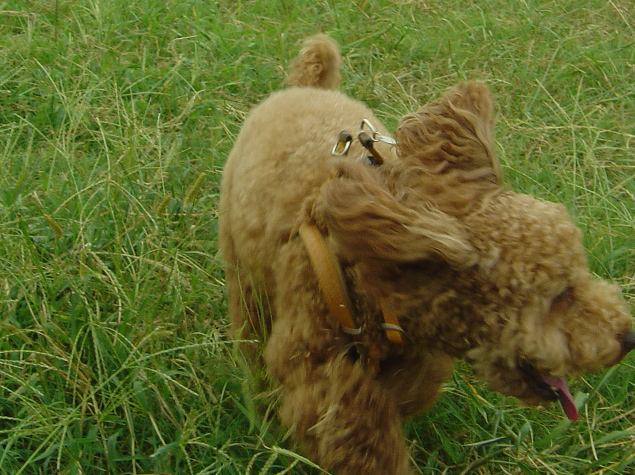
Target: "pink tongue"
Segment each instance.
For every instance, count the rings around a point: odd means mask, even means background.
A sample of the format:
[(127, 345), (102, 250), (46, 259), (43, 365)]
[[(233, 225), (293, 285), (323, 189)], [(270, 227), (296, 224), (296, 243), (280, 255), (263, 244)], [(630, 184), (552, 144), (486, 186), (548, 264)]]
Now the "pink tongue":
[(542, 375), (543, 381), (550, 386), (555, 387), (564, 411), (569, 420), (573, 421), (577, 420), (578, 412), (568, 387), (565, 379), (560, 379), (549, 376)]

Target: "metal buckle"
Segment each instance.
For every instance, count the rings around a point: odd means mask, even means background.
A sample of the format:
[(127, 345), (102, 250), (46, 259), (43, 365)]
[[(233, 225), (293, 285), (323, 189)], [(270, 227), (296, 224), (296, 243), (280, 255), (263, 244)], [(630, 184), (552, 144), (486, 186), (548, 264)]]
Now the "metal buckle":
[(334, 145), (331, 154), (334, 156), (346, 156), (349, 150), (353, 139), (351, 134), (344, 130), (342, 130), (339, 135), (338, 139)]
[(365, 126), (370, 132), (370, 137), (373, 142), (378, 142), (380, 141), (387, 144), (392, 145), (396, 145), (396, 141), (391, 137), (382, 135), (383, 134), (378, 133), (376, 129), (369, 120), (363, 119), (361, 123), (360, 129), (360, 133), (365, 132), (364, 130)]

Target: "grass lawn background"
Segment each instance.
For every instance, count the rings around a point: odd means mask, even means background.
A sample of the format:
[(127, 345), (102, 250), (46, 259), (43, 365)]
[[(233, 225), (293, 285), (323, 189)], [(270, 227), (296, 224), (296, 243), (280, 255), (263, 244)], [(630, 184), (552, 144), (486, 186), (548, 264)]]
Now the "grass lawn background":
[[(253, 408), (273, 402), (250, 391), (252, 377), (228, 344), (222, 268), (216, 245), (218, 186), (224, 160), (249, 109), (281, 84), (285, 66), (304, 37), (323, 30), (342, 44), (345, 92), (367, 103), (390, 128), (398, 119), (464, 78), (488, 83), (498, 101), (497, 140), (509, 187), (565, 204), (583, 229), (593, 271), (618, 283), (632, 309), (635, 303), (635, 4), (630, 0), (337, 1), (297, 0), (7, 0), (0, 3), (0, 474), (269, 474), (322, 472), (295, 452), (281, 428)], [(415, 467), (423, 474), (635, 474), (635, 358), (631, 355), (618, 368), (574, 382), (572, 391), (582, 406), (580, 420), (570, 424), (557, 406), (529, 410), (491, 392), (463, 366), (448, 383), (443, 397), (429, 413), (405, 425)]]

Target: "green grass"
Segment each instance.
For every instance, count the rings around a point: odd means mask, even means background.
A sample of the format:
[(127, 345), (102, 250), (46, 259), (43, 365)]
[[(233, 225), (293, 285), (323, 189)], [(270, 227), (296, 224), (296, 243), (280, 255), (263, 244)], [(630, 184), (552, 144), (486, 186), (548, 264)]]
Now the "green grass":
[[(619, 283), (632, 308), (635, 303), (635, 50), (635, 5), (631, 0), (485, 1), (354, 0), (349, 2), (294, 0), (7, 0), (0, 4), (0, 474), (240, 474), (321, 473), (293, 450), (281, 428), (253, 408), (267, 405), (272, 398), (252, 398), (249, 375), (227, 341), (222, 269), (216, 250), (217, 189), (224, 159), (249, 108), (281, 85), (283, 70), (302, 38), (320, 30), (330, 33), (343, 45), (344, 91), (368, 103), (391, 128), (401, 116), (460, 80), (471, 77), (488, 82), (498, 100), (498, 146), (509, 184), (518, 190), (565, 203), (583, 229), (593, 271)], [(572, 392), (586, 403), (576, 424), (566, 423), (558, 408), (526, 409), (488, 390), (461, 367), (434, 410), (405, 426), (419, 474), (614, 474), (635, 472), (635, 361), (631, 355), (620, 367), (576, 382)]]

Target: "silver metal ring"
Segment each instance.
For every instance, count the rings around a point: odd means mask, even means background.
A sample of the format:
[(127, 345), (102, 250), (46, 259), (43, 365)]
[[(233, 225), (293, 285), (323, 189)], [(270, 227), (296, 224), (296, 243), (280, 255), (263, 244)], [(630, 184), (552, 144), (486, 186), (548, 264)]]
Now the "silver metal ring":
[(341, 328), (343, 332), (348, 334), (351, 335), (357, 335), (361, 334), (361, 330), (362, 331), (361, 327), (356, 328), (352, 328), (343, 326)]
[(396, 145), (396, 141), (391, 137), (380, 134), (369, 120), (363, 119), (360, 126), (360, 131), (364, 131), (364, 127), (366, 127), (371, 131), (370, 136), (373, 141), (376, 142), (380, 141), (387, 144), (392, 145)]
[(386, 323), (382, 323), (381, 325), (382, 329), (387, 330), (394, 330), (399, 332), (403, 334), (405, 334), (405, 333), (404, 329), (400, 326), (395, 324)]

